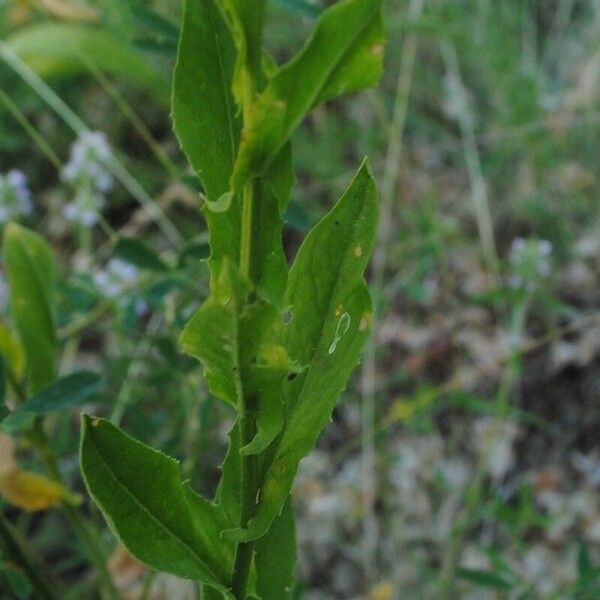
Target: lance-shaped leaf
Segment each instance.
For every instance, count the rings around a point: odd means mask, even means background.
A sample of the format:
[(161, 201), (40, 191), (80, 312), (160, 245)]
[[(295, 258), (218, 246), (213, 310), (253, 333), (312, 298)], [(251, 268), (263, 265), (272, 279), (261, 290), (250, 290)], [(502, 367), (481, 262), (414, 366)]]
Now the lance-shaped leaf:
[(82, 404), (90, 400), (101, 388), (101, 376), (89, 371), (81, 371), (59, 378), (17, 407), (17, 413), (26, 412), (41, 416)]
[(84, 415), (80, 458), (82, 471), (88, 491), (104, 515), (113, 532), (134, 556), (154, 569), (201, 581), (220, 590), (226, 598), (231, 598), (227, 591), (228, 581), (233, 563), (233, 546), (220, 539), (220, 532), (226, 523), (218, 509), (192, 491), (187, 483), (181, 482), (178, 465), (176, 461), (130, 437), (106, 420)]
[(318, 22), (311, 38), (301, 52), (279, 70), (266, 86), (255, 102), (249, 116), (249, 122), (244, 124), (243, 140), (236, 161), (232, 178), (232, 188), (239, 191), (250, 176), (264, 176), (270, 163), (308, 112), (317, 104), (334, 96), (373, 85), (378, 81), (382, 69), (384, 42), (380, 11), (382, 0), (342, 0), (323, 13)]
[(258, 497), (257, 512), (246, 529), (226, 532), (226, 536), (237, 541), (254, 539), (265, 534), (276, 516), (281, 512), (290, 492), (300, 460), (312, 449), (320, 432), (329, 421), (336, 402), (357, 363), (370, 328), (372, 309), (363, 275), (372, 246), (377, 222), (377, 193), (366, 162), (344, 195), (330, 213), (309, 233), (299, 251), (291, 270), (286, 296), (286, 304), (290, 306), (291, 320), (287, 326), (286, 343), (292, 360), (305, 368), (293, 380), (284, 382), (284, 408), (286, 419), (284, 430), (277, 439), (272, 461), (266, 470)]
[(181, 336), (182, 348), (203, 362), (207, 382), (212, 393), (239, 410), (243, 402), (257, 410), (257, 433), (255, 439), (242, 449), (242, 453), (258, 453), (265, 449), (279, 432), (283, 422), (281, 391), (284, 377), (296, 369), (282, 343), (277, 341), (278, 330), (281, 326), (278, 309), (260, 296), (248, 304), (249, 284), (239, 274), (231, 262), (225, 261), (219, 280), (213, 286), (212, 294), (189, 321)]
[(238, 290), (234, 288), (235, 280), (232, 280), (230, 269), (224, 268), (221, 273), (219, 280), (213, 283), (211, 295), (192, 317), (183, 330), (180, 340), (184, 351), (200, 360), (204, 366), (204, 374), (210, 390), (213, 395), (237, 408), (241, 400), (243, 391), (242, 387), (239, 340), (239, 318), (248, 286), (240, 281)]
[[(173, 116), (175, 129), (182, 148), (202, 181), (208, 202), (204, 209), (211, 236), (211, 282), (219, 278), (223, 261), (227, 258), (235, 264), (239, 263), (241, 218), (241, 201), (238, 195), (231, 197), (227, 210), (219, 212), (212, 209), (220, 206), (219, 199), (228, 194), (229, 184), (240, 137), (240, 116), (232, 92), (236, 61), (236, 49), (230, 28), (224, 17), (225, 8), (213, 0), (186, 0), (184, 8), (184, 16), (173, 87)], [(287, 201), (293, 181), (290, 151), (288, 147), (282, 149), (273, 165), (273, 171), (264, 180), (262, 190), (256, 195), (253, 218), (255, 226), (252, 251), (253, 265), (252, 280), (263, 294), (277, 305), (281, 304), (282, 295), (286, 285), (287, 265), (281, 244), (281, 213)], [(255, 10), (247, 0), (230, 0), (228, 14), (239, 15)], [(258, 24), (245, 20), (243, 27), (249, 30), (241, 36), (256, 36)]]
[(293, 574), (296, 562), (296, 542), (294, 513), (290, 496), (288, 498), (282, 512), (274, 521), (268, 532), (256, 542), (256, 549), (255, 564), (257, 580), (257, 593), (261, 600), (286, 600), (292, 597)]
[(253, 231), (251, 253), (252, 258), (250, 276), (260, 292), (264, 296), (277, 307), (281, 309), (284, 293), (287, 285), (288, 267), (282, 243), (282, 216), (286, 208), (294, 182), (292, 162), (291, 144), (287, 143), (275, 158), (265, 178), (257, 183), (258, 191), (255, 200), (253, 219)]
[[(211, 204), (216, 202), (227, 192), (239, 141), (241, 121), (231, 89), (236, 61), (236, 50), (230, 29), (216, 0), (185, 0), (183, 21), (173, 81), (173, 116), (174, 128), (182, 148), (203, 184), (205, 195)], [(210, 209), (210, 204), (204, 210), (211, 236), (211, 271), (213, 279), (218, 278), (222, 261), (226, 257), (237, 263), (239, 259), (239, 237), (241, 217), (240, 198), (234, 198), (226, 212), (216, 212)]]
[(240, 129), (240, 123), (231, 89), (231, 85), (236, 58), (236, 51), (230, 30), (214, 0), (185, 0), (183, 21), (173, 82), (173, 113), (174, 127), (181, 146), (201, 180), (208, 199), (214, 201), (228, 190), (230, 177), (236, 155)]
[(55, 267), (51, 250), (40, 236), (19, 225), (12, 223), (5, 227), (3, 245), (4, 262), (10, 289), (10, 309), (14, 324), (24, 349), (26, 357), (26, 368), (29, 390), (35, 393), (47, 385), (54, 378), (56, 345), (55, 330), (53, 315), (54, 301), (54, 279)]

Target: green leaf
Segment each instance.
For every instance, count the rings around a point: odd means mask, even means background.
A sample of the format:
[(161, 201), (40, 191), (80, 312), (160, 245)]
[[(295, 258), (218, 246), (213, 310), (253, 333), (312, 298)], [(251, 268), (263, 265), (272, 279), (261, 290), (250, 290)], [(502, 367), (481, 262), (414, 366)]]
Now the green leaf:
[(189, 321), (181, 335), (181, 343), (184, 351), (202, 361), (205, 375), (211, 393), (236, 408), (241, 406), (242, 396), (259, 407), (268, 407), (269, 413), (258, 414), (258, 430), (256, 439), (245, 449), (246, 453), (260, 451), (274, 439), (282, 425), (281, 387), (284, 377), (295, 368), (283, 345), (277, 342), (277, 326), (281, 327), (278, 311), (272, 304), (258, 296), (252, 304), (246, 302), (250, 290), (249, 283), (238, 275), (237, 269), (231, 262), (227, 261), (219, 279), (213, 286), (211, 295)]
[(208, 586), (203, 586), (202, 591), (202, 600), (223, 600), (223, 595), (219, 591), (212, 588)]
[(32, 428), (35, 422), (35, 416), (33, 413), (21, 411), (8, 414), (2, 421), (0, 427), (2, 431), (8, 434), (13, 434), (28, 431)]
[(293, 574), (296, 562), (296, 546), (294, 513), (290, 496), (288, 498), (282, 512), (274, 521), (268, 532), (256, 542), (255, 566), (257, 577), (257, 592), (261, 600), (288, 600), (291, 596), (292, 592)]
[(113, 248), (113, 256), (120, 259), (141, 269), (145, 269), (160, 272), (168, 270), (168, 266), (155, 250), (145, 243), (139, 240), (132, 238), (120, 237)]
[(282, 381), (278, 379), (271, 385), (265, 384), (262, 388), (256, 404), (256, 426), (257, 430), (253, 439), (239, 450), (240, 454), (245, 455), (260, 454), (268, 447), (282, 429), (283, 423), (283, 409), (281, 401), (281, 397)]
[(240, 341), (239, 320), (247, 290), (247, 283), (237, 280), (230, 269), (225, 268), (222, 272), (220, 279), (213, 286), (212, 293), (183, 329), (180, 340), (182, 349), (202, 362), (204, 366), (204, 374), (210, 390), (213, 395), (236, 408), (241, 400), (242, 388), (240, 352)]
[(121, 77), (150, 91), (165, 106), (169, 100), (169, 81), (134, 47), (121, 38), (116, 37), (107, 30), (80, 24), (56, 23), (46, 21), (21, 28), (6, 41), (15, 52), (39, 75), (44, 78), (57, 78), (88, 73), (88, 61), (107, 74)]
[(175, 131), (183, 150), (201, 179), (208, 199), (214, 201), (228, 191), (240, 133), (240, 118), (237, 114), (231, 88), (236, 58), (236, 51), (229, 28), (214, 0), (185, 0), (183, 22), (173, 83), (173, 116)]
[[(236, 61), (236, 50), (229, 27), (214, 0), (186, 0), (173, 84), (173, 115), (174, 127), (181, 146), (202, 182), (209, 203), (215, 203), (229, 191), (229, 182), (239, 143), (241, 123), (231, 88)], [(222, 261), (226, 257), (237, 264), (239, 257), (241, 209), (239, 198), (232, 197), (230, 206), (226, 212), (204, 211), (211, 235), (211, 281), (218, 279)]]
[(187, 483), (181, 483), (177, 461), (133, 439), (105, 420), (84, 415), (82, 420), (81, 467), (88, 491), (104, 515), (113, 532), (135, 557), (155, 569), (188, 578), (199, 580), (221, 591), (227, 599), (232, 597), (226, 592), (233, 563), (233, 547), (220, 539), (220, 532), (225, 523), (216, 507), (193, 492)]
[(382, 0), (342, 0), (323, 13), (317, 23), (314, 33), (302, 51), (278, 71), (258, 97), (249, 114), (249, 122), (244, 124), (243, 140), (236, 161), (230, 187), (235, 191), (239, 191), (251, 176), (259, 177), (265, 174), (270, 163), (288, 139), (293, 131), (312, 108), (319, 103), (340, 94), (349, 92), (373, 85), (379, 80), (383, 62), (384, 38), (380, 12)]
[(29, 389), (33, 394), (46, 386), (54, 378), (56, 345), (55, 330), (53, 315), (54, 303), (54, 283), (55, 267), (51, 250), (40, 236), (17, 224), (11, 223), (5, 227), (3, 245), (4, 262), (10, 288), (10, 309), (12, 318), (26, 355), (26, 369)]
[(284, 383), (284, 412), (286, 416), (285, 428), (275, 443), (274, 456), (266, 471), (260, 490), (256, 514), (245, 530), (236, 530), (225, 534), (236, 541), (253, 539), (265, 534), (274, 519), (281, 511), (290, 492), (300, 460), (310, 452), (320, 432), (330, 420), (332, 410), (358, 361), (370, 327), (372, 308), (363, 275), (373, 243), (377, 221), (377, 193), (368, 166), (364, 163), (348, 190), (329, 214), (309, 233), (301, 247), (291, 269), (286, 296), (286, 305), (290, 307), (290, 320), (286, 327), (286, 343), (291, 361), (305, 368), (295, 378)]
[(101, 377), (96, 373), (88, 371), (81, 371), (58, 379), (19, 406), (16, 412), (28, 412), (37, 415), (46, 415), (53, 412), (63, 410), (87, 402), (99, 391), (101, 384)]
[(250, 276), (262, 294), (277, 307), (281, 308), (284, 294), (287, 283), (288, 266), (282, 243), (283, 215), (286, 209), (294, 182), (292, 159), (291, 144), (287, 143), (275, 158), (264, 180), (258, 187), (259, 191), (255, 200), (255, 213), (253, 217), (261, 226), (254, 228), (251, 251), (252, 261)]
[(229, 434), (229, 445), (228, 450), (221, 468), (222, 473), (216, 496), (216, 501), (222, 514), (229, 524), (229, 528), (234, 528), (239, 524), (242, 496), (241, 469), (239, 425), (237, 420)]
[[(204, 212), (210, 231), (211, 255), (211, 280), (213, 284), (219, 278), (223, 260), (227, 258), (233, 263), (238, 264), (240, 251), (241, 203), (239, 196), (229, 193), (229, 182), (238, 148), (241, 124), (232, 91), (232, 85), (236, 62), (236, 50), (233, 38), (222, 11), (213, 0), (188, 0), (185, 4), (183, 25), (174, 77), (173, 116), (175, 129), (182, 148), (202, 181), (208, 202)], [(256, 221), (261, 223), (261, 227), (256, 229), (252, 242), (253, 270), (251, 277), (263, 294), (278, 307), (286, 286), (287, 265), (281, 242), (281, 212), (285, 208), (293, 182), (290, 148), (286, 146), (278, 155), (256, 198), (254, 210)], [(238, 10), (252, 12), (252, 7), (245, 2), (231, 1), (227, 15), (236, 15)], [(239, 30), (236, 35), (247, 35)], [(246, 21), (244, 27), (251, 27)]]

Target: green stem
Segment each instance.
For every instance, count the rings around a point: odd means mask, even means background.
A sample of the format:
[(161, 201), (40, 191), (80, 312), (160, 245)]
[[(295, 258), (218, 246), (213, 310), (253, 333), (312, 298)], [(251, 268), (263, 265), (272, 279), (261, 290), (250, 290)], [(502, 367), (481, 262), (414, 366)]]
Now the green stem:
[[(256, 188), (256, 179), (247, 183), (242, 192), (242, 216), (240, 238), (240, 260), (239, 265), (241, 276), (251, 279), (253, 216)], [(241, 476), (242, 492), (240, 526), (244, 530), (254, 514), (256, 506), (256, 495), (258, 488), (258, 464), (256, 455), (241, 455)], [(236, 600), (246, 600), (248, 581), (253, 555), (254, 545), (252, 541), (237, 544), (231, 582), (231, 589)], [(239, 422), (240, 448), (251, 442), (255, 434), (256, 428), (253, 401), (245, 395), (244, 390), (240, 389), (241, 400)], [(243, 110), (244, 122), (248, 121), (251, 106), (253, 102), (255, 90), (255, 78), (257, 74), (246, 71), (245, 78)]]
[[(241, 463), (242, 501), (240, 519), (240, 527), (245, 528), (254, 514), (256, 493), (258, 486), (258, 467), (256, 455), (242, 455)], [(243, 196), (240, 255), (240, 271), (244, 276), (249, 277), (251, 265), (252, 219), (255, 184), (251, 181), (244, 189)], [(238, 544), (235, 555), (231, 585), (232, 593), (237, 600), (245, 600), (247, 591), (247, 584), (252, 560), (254, 543), (250, 541)], [(242, 388), (241, 395), (239, 436), (241, 448), (251, 442), (255, 434), (255, 425), (254, 408), (250, 399), (246, 397)]]
[[(240, 521), (240, 526), (244, 529), (254, 514), (256, 493), (258, 486), (258, 465), (255, 455), (242, 455), (241, 460), (241, 471), (242, 497)], [(238, 600), (246, 600), (247, 585), (253, 553), (253, 541), (238, 544), (235, 555), (231, 586), (234, 597)], [(253, 411), (244, 398), (240, 419), (239, 433), (240, 437), (240, 447), (246, 445), (253, 439), (255, 432), (255, 423)]]
[(4, 542), (7, 551), (11, 559), (21, 568), (37, 591), (37, 597), (43, 600), (59, 600), (61, 596), (58, 592), (54, 591), (40, 575), (40, 568), (35, 563), (34, 559), (30, 557), (24, 543), (18, 538), (18, 534), (11, 525), (0, 510), (0, 537)]
[(248, 278), (250, 274), (251, 256), (252, 232), (253, 222), (253, 210), (255, 187), (253, 182), (251, 182), (244, 187), (242, 195), (242, 216), (241, 229), (240, 252), (240, 273)]

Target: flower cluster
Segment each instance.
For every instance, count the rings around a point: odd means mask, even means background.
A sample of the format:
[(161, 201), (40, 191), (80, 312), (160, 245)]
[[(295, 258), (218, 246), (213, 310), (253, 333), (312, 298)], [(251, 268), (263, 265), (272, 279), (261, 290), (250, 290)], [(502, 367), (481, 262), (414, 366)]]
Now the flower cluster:
[(22, 171), (14, 169), (4, 175), (0, 175), (0, 222), (2, 224), (14, 219), (32, 214), (33, 208), (30, 191), (27, 184), (27, 179)]
[(61, 174), (63, 180), (73, 185), (77, 191), (74, 200), (64, 207), (64, 216), (70, 221), (88, 227), (96, 224), (99, 219), (99, 212), (105, 204), (105, 196), (113, 187), (113, 177), (105, 166), (111, 155), (111, 149), (104, 132), (86, 132), (79, 137), (72, 146), (70, 157)]
[(135, 266), (115, 258), (108, 261), (105, 269), (94, 274), (94, 283), (104, 296), (110, 298), (117, 298), (123, 294), (123, 292), (135, 282), (139, 275), (139, 270)]
[(526, 240), (520, 237), (513, 240), (509, 257), (510, 269), (510, 275), (508, 281), (510, 286), (515, 289), (523, 289), (529, 292), (535, 291), (541, 282), (549, 277), (552, 271), (550, 259), (553, 250), (552, 243), (546, 240), (540, 240), (534, 239)]

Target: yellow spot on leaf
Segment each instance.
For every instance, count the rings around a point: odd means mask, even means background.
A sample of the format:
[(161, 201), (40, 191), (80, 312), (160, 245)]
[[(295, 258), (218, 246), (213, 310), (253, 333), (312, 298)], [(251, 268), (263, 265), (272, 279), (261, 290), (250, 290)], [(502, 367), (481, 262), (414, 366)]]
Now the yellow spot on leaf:
[(100, 424), (100, 420), (98, 417), (94, 417), (91, 422), (92, 427), (96, 427)]
[(0, 321), (0, 352), (4, 357), (12, 374), (19, 380), (23, 375), (25, 370), (25, 355), (23, 347), (16, 337), (4, 323)]
[(362, 256), (362, 247), (359, 245), (357, 245), (354, 249), (354, 254), (357, 258), (358, 257)]
[(277, 109), (282, 110), (286, 108), (287, 106), (287, 102), (281, 99), (277, 99), (273, 101), (273, 107)]
[(379, 43), (372, 46), (370, 51), (373, 55), (377, 56), (381, 56), (384, 52), (384, 45)]
[(359, 326), (358, 328), (360, 332), (364, 332), (365, 331), (369, 328), (371, 320), (371, 315), (369, 314), (364, 314), (361, 318), (359, 322)]

